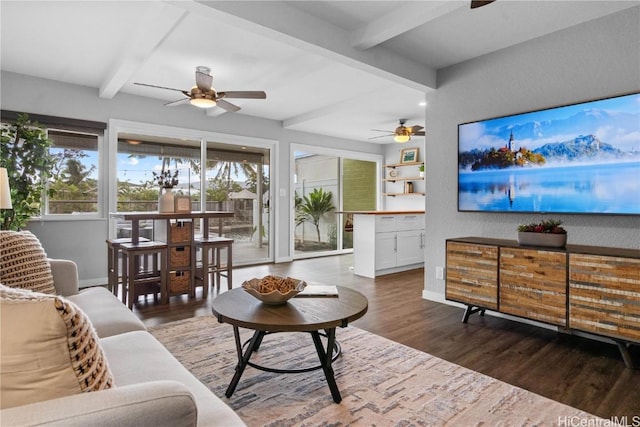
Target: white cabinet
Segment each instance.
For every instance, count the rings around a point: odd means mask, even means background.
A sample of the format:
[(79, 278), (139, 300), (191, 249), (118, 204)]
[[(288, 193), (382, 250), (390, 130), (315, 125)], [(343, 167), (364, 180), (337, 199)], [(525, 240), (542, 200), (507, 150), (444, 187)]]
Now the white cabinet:
[[(385, 233), (376, 233), (375, 238), (375, 270), (381, 270), (395, 267), (397, 263), (396, 261), (397, 243), (397, 236), (395, 232), (387, 232)], [(356, 270), (356, 274), (359, 274), (357, 269), (353, 268)]]
[(415, 230), (411, 231), (397, 232), (396, 266), (403, 266), (415, 264), (423, 264), (424, 260), (424, 230)]
[(378, 214), (355, 214), (354, 219), (354, 274), (372, 278), (382, 275), (417, 268), (424, 267), (424, 248), (425, 244), (424, 225), (424, 214), (394, 214), (390, 215)]

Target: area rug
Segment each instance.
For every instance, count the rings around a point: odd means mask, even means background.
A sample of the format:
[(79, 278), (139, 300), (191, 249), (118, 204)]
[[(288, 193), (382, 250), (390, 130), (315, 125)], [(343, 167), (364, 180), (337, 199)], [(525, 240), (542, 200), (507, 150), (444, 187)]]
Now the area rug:
[[(333, 364), (337, 383), (343, 399), (339, 405), (333, 402), (322, 370), (292, 374), (278, 374), (247, 367), (232, 397), (226, 398), (224, 394), (233, 375), (237, 360), (232, 326), (218, 323), (213, 316), (192, 318), (150, 328), (151, 333), (194, 375), (240, 415), (247, 426), (506, 426), (542, 426), (565, 425), (576, 420), (597, 422), (594, 416), (511, 385), (354, 327), (338, 328), (335, 334), (342, 347), (342, 354)], [(258, 352), (253, 355), (251, 361), (260, 365), (281, 368), (297, 368), (317, 365), (317, 355), (310, 335), (305, 333), (277, 333), (266, 336)], [(242, 339), (249, 339), (253, 331), (241, 330)]]

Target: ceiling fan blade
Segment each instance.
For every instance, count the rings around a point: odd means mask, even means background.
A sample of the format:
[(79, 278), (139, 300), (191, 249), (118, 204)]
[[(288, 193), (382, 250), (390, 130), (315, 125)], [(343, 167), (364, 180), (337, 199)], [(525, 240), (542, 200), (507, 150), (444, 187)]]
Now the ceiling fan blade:
[(473, 9), (481, 7), (489, 4), (495, 1), (496, 0), (483, 0), (485, 1), (479, 0), (472, 0), (470, 8)]
[(218, 99), (216, 105), (221, 108), (227, 111), (232, 112), (236, 112), (240, 110), (241, 109), (240, 107), (222, 99)]
[(266, 93), (263, 91), (223, 91), (218, 93), (219, 98), (237, 98), (258, 99), (266, 99)]
[(183, 92), (184, 94), (184, 91), (180, 89), (178, 89), (167, 87), (154, 85), (141, 83), (134, 82), (134, 85), (138, 85), (143, 86), (155, 88), (170, 90)]
[(196, 71), (196, 85), (201, 91), (206, 92), (210, 90), (212, 86), (213, 78), (211, 75), (204, 73), (200, 71)]
[(425, 136), (425, 131), (420, 131), (412, 133), (412, 135), (419, 136)]
[(171, 107), (180, 105), (187, 104), (190, 99), (191, 98), (185, 98), (169, 102), (164, 104), (164, 106), (168, 106)]
[(376, 139), (386, 137), (390, 137), (395, 135), (392, 132), (391, 134), (378, 136), (367, 138), (370, 139)]
[(390, 130), (383, 130), (375, 129), (371, 129), (371, 131), (382, 132), (386, 132), (390, 134), (391, 135), (395, 134), (394, 133), (394, 131)]
[(410, 129), (413, 134), (415, 134), (421, 130), (425, 128), (424, 127), (419, 125), (415, 125), (410, 128)]

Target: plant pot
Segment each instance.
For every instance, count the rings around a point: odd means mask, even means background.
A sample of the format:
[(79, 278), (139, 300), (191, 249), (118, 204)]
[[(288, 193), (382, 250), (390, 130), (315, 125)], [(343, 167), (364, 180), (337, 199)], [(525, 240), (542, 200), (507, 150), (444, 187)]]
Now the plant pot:
[(419, 171), (419, 177), (422, 177), (420, 178), (424, 177), (424, 171)]
[(519, 245), (528, 246), (555, 247), (565, 247), (567, 240), (567, 234), (540, 233), (532, 232), (524, 232), (518, 231), (518, 241)]
[(174, 213), (174, 195), (171, 188), (164, 188), (160, 190), (163, 193), (159, 196), (158, 205), (158, 209), (159, 213)]

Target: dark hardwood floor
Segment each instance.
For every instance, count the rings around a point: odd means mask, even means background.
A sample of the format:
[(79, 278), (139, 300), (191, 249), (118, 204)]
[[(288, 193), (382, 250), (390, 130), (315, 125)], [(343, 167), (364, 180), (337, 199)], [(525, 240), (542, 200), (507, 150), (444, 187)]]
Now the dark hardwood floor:
[[(234, 268), (234, 287), (239, 286), (244, 280), (269, 274), (286, 275), (311, 281), (342, 285), (359, 290), (369, 299), (369, 310), (364, 317), (354, 322), (355, 326), (403, 344), (604, 418), (628, 416), (627, 421), (640, 423), (640, 370), (627, 369), (615, 345), (573, 335), (562, 334), (546, 329), (489, 315), (473, 315), (467, 324), (461, 323), (463, 309), (422, 299), (424, 270), (416, 270), (370, 279), (354, 275), (350, 269), (352, 262), (351, 254), (296, 261), (289, 263)], [(216, 297), (215, 289), (205, 301), (199, 288), (196, 298), (172, 297), (169, 305), (154, 304), (150, 296), (147, 303), (140, 300), (134, 309), (148, 327), (194, 316), (210, 315), (211, 299)], [(640, 366), (640, 352), (637, 347), (632, 347), (633, 360)]]

